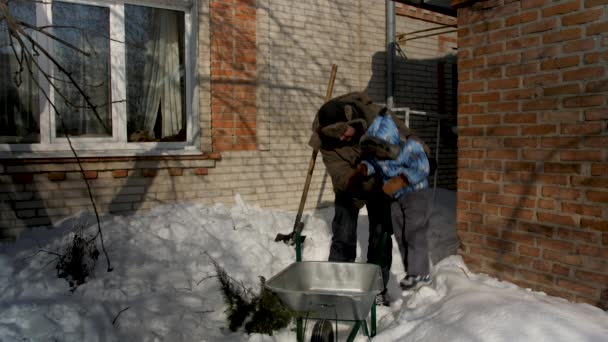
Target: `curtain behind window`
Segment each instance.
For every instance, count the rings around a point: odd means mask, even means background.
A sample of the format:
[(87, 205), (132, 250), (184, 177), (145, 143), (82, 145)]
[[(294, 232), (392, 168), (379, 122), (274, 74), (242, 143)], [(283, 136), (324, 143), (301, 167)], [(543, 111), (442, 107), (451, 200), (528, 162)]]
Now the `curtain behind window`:
[[(59, 64), (69, 72), (96, 108), (97, 116), (75, 86), (70, 81), (67, 76), (56, 67), (54, 71), (55, 83), (60, 94), (56, 92), (55, 102), (70, 136), (112, 136), (110, 84), (109, 15), (109, 8), (60, 2), (55, 1), (52, 7), (54, 34), (85, 52), (88, 56), (57, 42), (54, 43), (54, 51)], [(56, 128), (57, 136), (64, 136), (65, 133), (60, 121), (60, 117), (56, 117)]]
[(182, 12), (131, 5), (125, 5), (127, 66), (127, 107), (128, 131), (129, 141), (185, 141), (184, 70), (183, 58), (184, 54), (183, 39), (184, 16)]
[[(0, 143), (36, 143), (40, 141), (39, 128), (39, 96), (38, 87), (34, 81), (37, 73), (30, 56), (21, 54), (22, 49), (13, 38), (14, 51), (11, 45), (6, 19), (0, 23)], [(35, 12), (35, 3), (32, 1), (14, 0), (8, 3), (10, 12), (16, 19), (35, 25), (36, 21)], [(31, 51), (31, 46), (25, 46)], [(27, 34), (32, 34), (30, 30)]]

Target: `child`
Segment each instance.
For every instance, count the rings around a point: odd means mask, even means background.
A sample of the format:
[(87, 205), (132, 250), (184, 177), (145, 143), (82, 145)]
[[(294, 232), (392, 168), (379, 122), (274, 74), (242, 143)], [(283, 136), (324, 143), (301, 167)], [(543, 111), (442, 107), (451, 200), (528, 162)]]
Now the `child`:
[(376, 117), (361, 139), (362, 150), (373, 157), (368, 157), (362, 163), (368, 175), (379, 174), (384, 182), (383, 191), (396, 200), (391, 203), (391, 216), (395, 237), (397, 241), (407, 275), (400, 283), (401, 288), (409, 291), (431, 283), (429, 255), (427, 236), (429, 217), (429, 208), (432, 198), (427, 179), (430, 171), (429, 162), (422, 143), (413, 138), (405, 138), (401, 136), (397, 127), (390, 114), (386, 113)]

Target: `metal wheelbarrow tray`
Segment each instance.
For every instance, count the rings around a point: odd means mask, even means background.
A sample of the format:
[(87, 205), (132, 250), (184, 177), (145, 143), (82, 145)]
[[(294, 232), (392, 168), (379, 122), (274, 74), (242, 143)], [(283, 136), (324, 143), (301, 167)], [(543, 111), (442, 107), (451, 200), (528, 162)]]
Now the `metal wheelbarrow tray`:
[(380, 267), (375, 264), (336, 262), (310, 261), (294, 262), (277, 274), (266, 281), (265, 286), (279, 296), (285, 305), (292, 310), (306, 314), (308, 318), (316, 319), (362, 321), (366, 319), (375, 300), (375, 296), (383, 290), (382, 276)]

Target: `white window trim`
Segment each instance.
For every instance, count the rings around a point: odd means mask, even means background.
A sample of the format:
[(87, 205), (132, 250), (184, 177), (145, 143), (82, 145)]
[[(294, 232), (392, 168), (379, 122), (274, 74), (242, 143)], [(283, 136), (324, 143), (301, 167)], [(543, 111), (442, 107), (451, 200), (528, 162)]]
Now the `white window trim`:
[[(148, 0), (120, 1), (98, 0), (60, 0), (66, 2), (110, 8), (110, 27), (124, 27), (124, 5), (129, 4), (182, 11), (184, 15), (185, 77), (186, 105), (186, 142), (127, 142), (126, 125), (126, 102), (112, 102), (112, 123), (113, 137), (88, 138), (70, 137), (71, 144), (81, 157), (92, 156), (175, 155), (187, 155), (200, 154), (200, 139), (199, 110), (197, 94), (196, 59), (198, 47), (197, 41), (198, 25), (198, 10), (197, 1), (183, 0)], [(55, 138), (55, 121), (51, 106), (41, 91), (40, 98), (40, 143), (24, 144), (0, 144), (0, 158), (48, 158), (73, 156), (67, 138)], [(110, 41), (111, 61), (111, 80), (124, 80), (124, 68), (126, 57), (124, 49), (124, 30), (110, 30), (111, 37), (115, 39)], [(51, 16), (51, 1), (36, 5), (37, 25), (49, 25)], [(126, 98), (126, 88), (123, 82), (112, 82), (111, 99)], [(49, 94), (50, 100), (54, 101), (54, 94), (45, 78), (39, 74), (39, 83)], [(51, 39), (39, 34), (35, 38), (48, 49), (51, 47)], [(40, 65), (49, 71), (51, 64), (49, 60), (41, 56), (39, 60)]]

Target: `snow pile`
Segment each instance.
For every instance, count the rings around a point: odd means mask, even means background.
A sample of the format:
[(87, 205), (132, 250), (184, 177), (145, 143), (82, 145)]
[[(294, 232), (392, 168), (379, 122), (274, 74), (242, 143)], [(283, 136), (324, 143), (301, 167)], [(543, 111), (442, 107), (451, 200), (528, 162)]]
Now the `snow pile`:
[[(270, 278), (295, 260), (294, 247), (274, 241), (276, 234), (291, 232), (295, 217), (294, 213), (248, 205), (237, 196), (237, 204), (233, 207), (184, 203), (160, 206), (150, 211), (126, 216), (105, 216), (102, 222), (106, 246), (114, 270), (108, 273), (103, 255), (98, 260), (94, 277), (71, 293), (65, 280), (56, 277), (55, 257), (72, 237), (71, 232), (79, 226), (73, 222), (85, 224), (85, 231), (95, 233), (96, 226), (89, 214), (67, 220), (55, 230), (40, 229), (24, 234), (17, 243), (0, 245), (0, 341), (221, 341), (295, 341), (295, 333), (290, 328), (271, 336), (228, 331), (224, 313), (225, 309), (211, 260), (217, 261), (230, 275), (255, 292), (259, 291), (260, 276)], [(439, 263), (434, 270), (435, 284), (414, 293), (401, 292), (396, 285), (404, 273), (395, 247), (389, 293), (394, 300), (392, 307), (378, 307), (378, 341), (604, 341), (608, 335), (608, 314), (593, 306), (571, 303), (501, 282), (487, 276), (470, 273), (459, 257), (453, 255)], [(304, 260), (326, 260), (330, 244), (332, 208), (306, 213)], [(363, 211), (360, 220), (359, 255), (365, 255), (367, 220)], [(360, 333), (358, 341), (368, 340)]]

